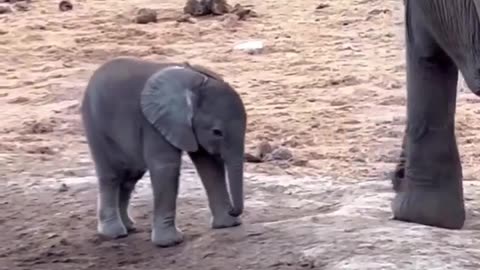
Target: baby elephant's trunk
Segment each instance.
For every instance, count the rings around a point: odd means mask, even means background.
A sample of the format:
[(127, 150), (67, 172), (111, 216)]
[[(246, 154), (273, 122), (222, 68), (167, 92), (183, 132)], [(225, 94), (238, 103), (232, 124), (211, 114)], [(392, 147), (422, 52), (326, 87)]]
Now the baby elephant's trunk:
[(231, 199), (232, 205), (232, 210), (228, 213), (232, 216), (236, 217), (242, 214), (244, 206), (243, 189), (243, 156), (242, 154), (241, 158), (236, 158), (232, 160), (228, 160), (226, 166), (228, 179), (229, 191)]

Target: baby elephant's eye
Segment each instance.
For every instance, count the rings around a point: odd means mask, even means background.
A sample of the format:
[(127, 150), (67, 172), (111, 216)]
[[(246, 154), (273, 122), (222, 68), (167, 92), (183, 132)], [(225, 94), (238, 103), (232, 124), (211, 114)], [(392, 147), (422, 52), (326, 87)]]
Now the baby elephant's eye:
[(213, 129), (212, 131), (213, 135), (219, 137), (223, 137), (223, 132), (221, 130), (217, 129)]

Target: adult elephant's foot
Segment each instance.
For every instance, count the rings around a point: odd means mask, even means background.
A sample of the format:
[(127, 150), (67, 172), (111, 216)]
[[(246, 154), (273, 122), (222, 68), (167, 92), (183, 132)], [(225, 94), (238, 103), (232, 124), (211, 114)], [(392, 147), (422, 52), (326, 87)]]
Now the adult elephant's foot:
[(183, 242), (184, 238), (182, 232), (174, 225), (171, 226), (159, 228), (154, 228), (152, 232), (151, 239), (152, 243), (157, 246), (160, 247), (169, 247), (177, 245)]
[(218, 229), (232, 227), (238, 226), (242, 224), (241, 219), (238, 217), (234, 217), (228, 214), (228, 212), (223, 213), (225, 214), (218, 214), (214, 216), (212, 221), (211, 226), (214, 229)]
[[(465, 211), (463, 197), (458, 192), (458, 188), (452, 188), (448, 189), (444, 187), (442, 190), (429, 190), (419, 187), (410, 187), (398, 192), (397, 193), (392, 203), (392, 209), (395, 220), (410, 222), (431, 226), (449, 229), (462, 229), (465, 219)], [(405, 178), (403, 181), (407, 181)]]
[(113, 239), (125, 237), (129, 234), (128, 233), (127, 228), (123, 225), (120, 219), (119, 218), (117, 219), (103, 220), (99, 220), (98, 223), (97, 230), (99, 234), (105, 237), (111, 238)]

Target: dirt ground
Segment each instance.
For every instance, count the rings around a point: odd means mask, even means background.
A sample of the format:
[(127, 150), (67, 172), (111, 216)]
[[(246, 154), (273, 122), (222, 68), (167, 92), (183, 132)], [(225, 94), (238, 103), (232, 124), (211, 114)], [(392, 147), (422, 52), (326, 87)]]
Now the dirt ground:
[[(0, 106), (1, 110), (0, 143), (0, 269), (362, 269), (478, 269), (480, 265), (480, 190), (478, 165), (480, 158), (475, 146), (480, 142), (477, 98), (462, 87), (458, 93), (457, 134), (463, 161), (468, 218), (465, 230), (453, 231), (391, 221), (389, 203), (393, 196), (386, 174), (392, 170), (398, 155), (405, 118), (405, 73), (402, 0), (288, 0), (240, 1), (243, 5), (251, 4), (259, 16), (240, 21), (229, 15), (196, 19), (194, 23), (176, 21), (183, 8), (183, 0), (145, 1), (83, 0), (73, 1), (73, 11), (59, 12), (56, 1), (33, 1), (13, 7), (14, 12), (0, 15)], [(178, 209), (178, 224), (187, 238), (180, 246), (164, 249), (156, 248), (150, 243), (151, 199), (148, 176), (140, 182), (133, 201), (132, 213), (139, 231), (117, 241), (106, 241), (96, 236), (96, 189), (93, 169), (81, 127), (78, 110), (82, 92), (93, 70), (100, 64), (115, 56), (133, 56), (157, 60), (189, 61), (207, 66), (222, 74), (240, 93), (248, 109), (249, 125), (247, 137), (248, 151), (253, 152), (260, 142), (265, 141), (285, 147), (293, 153), (293, 160), (248, 164), (246, 178), (246, 209), (241, 227), (211, 231), (205, 194), (188, 159), (183, 171)], [(256, 56), (232, 50), (236, 43), (251, 39), (262, 39), (265, 43), (265, 50)], [(151, 8), (158, 11), (158, 23), (138, 24), (131, 21), (136, 8)]]

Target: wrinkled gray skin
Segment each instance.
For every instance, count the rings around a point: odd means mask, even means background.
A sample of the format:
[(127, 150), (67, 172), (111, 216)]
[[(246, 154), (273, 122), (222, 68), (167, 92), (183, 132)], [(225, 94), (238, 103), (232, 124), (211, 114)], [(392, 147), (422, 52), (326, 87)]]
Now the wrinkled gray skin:
[(407, 59), (407, 125), (402, 147), (402, 154), (392, 179), (396, 195), (392, 203), (393, 219), (450, 229), (460, 229), (464, 226), (465, 214), (462, 180), (462, 169), (456, 141), (454, 121), (455, 115), (458, 71), (462, 72), (468, 86), (475, 94), (480, 95), (480, 22), (475, 1), (469, 0), (405, 0)]
[[(186, 151), (192, 160), (205, 187), (213, 219), (211, 224), (214, 229), (241, 225), (240, 216), (243, 210), (243, 163), (246, 114), (242, 101), (237, 93), (222, 79), (206, 69), (171, 63), (159, 63), (130, 58), (120, 57), (105, 63), (93, 73), (86, 90), (81, 110), (83, 123), (98, 179), (98, 233), (111, 238), (126, 236), (127, 232), (134, 229), (134, 223), (128, 213), (129, 200), (136, 183), (149, 169), (154, 199), (153, 223), (151, 241), (158, 246), (164, 247), (180, 244), (183, 240), (182, 232), (175, 226), (176, 207), (182, 151)], [(228, 175), (229, 190), (226, 182)]]

